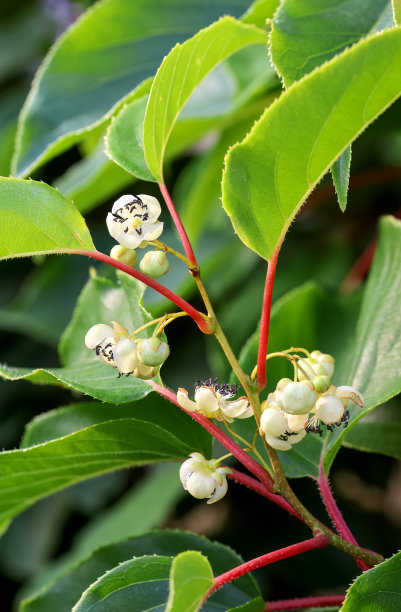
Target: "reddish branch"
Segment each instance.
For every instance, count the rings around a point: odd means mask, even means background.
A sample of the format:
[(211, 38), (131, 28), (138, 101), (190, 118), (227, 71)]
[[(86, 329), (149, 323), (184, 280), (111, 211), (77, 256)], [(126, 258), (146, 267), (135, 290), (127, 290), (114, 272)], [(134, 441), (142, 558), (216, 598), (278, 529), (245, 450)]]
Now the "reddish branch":
[[(340, 536), (347, 541), (357, 546), (359, 546), (343, 517), (334, 499), (331, 489), (328, 477), (324, 473), (322, 461), (321, 460), (319, 468), (319, 475), (317, 480), (322, 499), (329, 515)], [(356, 562), (361, 569), (365, 571), (371, 568), (371, 566), (365, 562), (354, 557)]]
[(188, 411), (184, 409), (178, 404), (176, 394), (172, 391), (150, 380), (148, 384), (152, 386), (155, 391), (176, 405), (204, 428), (216, 439), (252, 473), (260, 480), (268, 491), (273, 492), (274, 488), (273, 482), (270, 476), (262, 466), (258, 463), (216, 425), (210, 420), (195, 411)]
[(272, 297), (277, 260), (279, 252), (277, 248), (268, 264), (264, 293), (261, 320), (258, 351), (257, 366), (257, 381), (258, 389), (261, 390), (266, 386), (266, 360), (268, 343), (270, 319)]
[(165, 184), (163, 183), (159, 183), (159, 187), (167, 206), (178, 232), (186, 254), (187, 259), (195, 266), (199, 265), (198, 264), (188, 237), (184, 227), (179, 216), (172, 200)]
[(210, 322), (206, 319), (204, 315), (179, 296), (153, 279), (147, 276), (141, 272), (105, 254), (98, 251), (77, 250), (73, 250), (72, 253), (89, 257), (106, 263), (124, 272), (142, 282), (170, 300), (189, 315), (195, 322), (203, 333), (209, 334), (213, 332), (213, 328)]
[(269, 612), (285, 610), (290, 610), (303, 609), (313, 607), (324, 607), (329, 606), (342, 605), (346, 595), (326, 595), (324, 596), (320, 596), (301, 598), (296, 598), (271, 602), (267, 602), (265, 612)]
[(219, 588), (243, 575), (272, 563), (312, 550), (326, 547), (329, 543), (327, 536), (321, 535), (266, 554), (251, 560), (226, 572), (215, 578), (212, 585), (206, 594), (204, 600), (205, 600)]
[(236, 482), (243, 485), (256, 492), (278, 505), (303, 522), (304, 520), (284, 498), (267, 490), (265, 486), (259, 481), (231, 467), (231, 473), (227, 474), (227, 477)]

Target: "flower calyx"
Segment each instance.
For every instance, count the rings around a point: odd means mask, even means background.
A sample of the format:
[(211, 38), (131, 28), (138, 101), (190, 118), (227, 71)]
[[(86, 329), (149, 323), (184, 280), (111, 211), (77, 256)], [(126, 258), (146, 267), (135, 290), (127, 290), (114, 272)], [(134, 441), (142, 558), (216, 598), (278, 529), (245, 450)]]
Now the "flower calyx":
[(231, 423), (236, 418), (242, 419), (251, 417), (253, 414), (253, 410), (245, 396), (233, 401), (226, 401), (235, 395), (237, 390), (237, 385), (224, 384), (220, 385), (217, 383), (217, 379), (210, 379), (206, 381), (196, 381), (195, 389), (194, 400), (189, 399), (187, 389), (179, 388), (177, 394), (177, 400), (179, 405), (186, 410), (198, 412), (208, 418), (214, 418), (220, 421), (226, 421)]
[(142, 248), (146, 246), (148, 241), (157, 239), (163, 231), (163, 223), (157, 221), (161, 212), (161, 208), (158, 200), (152, 196), (141, 194), (137, 196), (133, 195), (123, 195), (113, 204), (112, 211), (107, 215), (106, 222), (109, 232), (114, 239), (122, 246), (130, 249)]
[(210, 504), (220, 500), (227, 493), (227, 483), (226, 474), (231, 472), (230, 468), (224, 467), (219, 467), (219, 463), (214, 460), (207, 461), (201, 453), (195, 452), (190, 454), (190, 458), (183, 463), (180, 468), (180, 478), (184, 488), (194, 497), (198, 499), (208, 499), (207, 503)]

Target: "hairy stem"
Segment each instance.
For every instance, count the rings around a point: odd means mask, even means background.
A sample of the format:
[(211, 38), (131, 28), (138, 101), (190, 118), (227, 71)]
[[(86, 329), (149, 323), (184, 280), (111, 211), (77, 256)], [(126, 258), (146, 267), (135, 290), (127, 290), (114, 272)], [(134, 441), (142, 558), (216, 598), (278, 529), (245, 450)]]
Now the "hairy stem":
[[(319, 475), (317, 481), (323, 502), (331, 519), (339, 534), (342, 538), (355, 545), (358, 546), (358, 543), (348, 526), (343, 517), (334, 499), (328, 478), (324, 473), (322, 460), (319, 467)], [(367, 563), (357, 558), (355, 560), (360, 568), (364, 571), (368, 570), (371, 566)]]
[(322, 535), (298, 543), (261, 556), (251, 560), (226, 572), (215, 578), (212, 585), (204, 597), (204, 601), (219, 588), (245, 574), (257, 569), (284, 559), (290, 557), (312, 550), (328, 546), (328, 540), (326, 536)]
[(207, 316), (197, 310), (179, 296), (153, 279), (147, 276), (141, 272), (105, 254), (98, 251), (74, 250), (70, 252), (72, 253), (89, 257), (106, 263), (126, 273), (142, 282), (170, 300), (189, 315), (195, 322), (203, 333), (209, 334), (213, 332), (213, 327)]
[(273, 483), (270, 476), (262, 466), (251, 457), (213, 422), (202, 415), (194, 411), (188, 411), (184, 409), (178, 404), (176, 394), (172, 391), (159, 385), (153, 381), (149, 380), (148, 383), (158, 393), (176, 405), (204, 428), (216, 439), (252, 473), (261, 481), (268, 491), (273, 492)]
[(268, 264), (264, 293), (262, 311), (260, 329), (257, 365), (257, 386), (260, 391), (266, 386), (266, 360), (268, 343), (270, 320), (271, 306), (273, 290), (277, 261), (279, 251), (277, 248), (274, 252), (272, 257)]
[(165, 184), (163, 183), (159, 183), (159, 187), (165, 201), (174, 223), (178, 232), (186, 254), (187, 258), (195, 268), (198, 268), (198, 264), (187, 234), (176, 209), (169, 193)]
[(316, 607), (322, 607), (342, 605), (346, 595), (324, 595), (322, 596), (309, 597), (301, 598), (297, 598), (267, 602), (264, 612), (269, 612), (285, 610), (302, 609)]

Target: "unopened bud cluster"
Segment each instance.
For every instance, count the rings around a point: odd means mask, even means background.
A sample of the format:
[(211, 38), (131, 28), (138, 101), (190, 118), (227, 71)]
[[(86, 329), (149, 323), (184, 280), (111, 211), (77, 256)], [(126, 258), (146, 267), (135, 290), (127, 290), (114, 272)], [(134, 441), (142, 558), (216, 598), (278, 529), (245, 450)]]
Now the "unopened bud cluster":
[(220, 421), (232, 422), (236, 418), (242, 419), (251, 417), (253, 414), (253, 410), (245, 396), (233, 401), (228, 401), (228, 399), (233, 397), (237, 391), (237, 385), (218, 384), (216, 379), (210, 379), (206, 381), (197, 381), (195, 389), (194, 401), (189, 399), (187, 389), (179, 388), (177, 394), (177, 400), (179, 405), (186, 410), (198, 412), (208, 418), (214, 418)]
[(107, 364), (118, 369), (120, 375), (131, 375), (143, 379), (152, 379), (159, 371), (161, 366), (169, 355), (169, 346), (158, 337), (140, 338), (131, 338), (127, 329), (113, 320), (112, 325), (99, 324), (90, 328), (85, 337), (85, 343), (88, 348), (94, 350), (97, 356)]
[[(136, 248), (145, 248), (149, 241), (156, 240), (163, 231), (163, 224), (157, 220), (161, 212), (160, 202), (152, 196), (141, 194), (137, 196), (131, 195), (123, 195), (113, 204), (112, 211), (107, 215), (106, 222), (110, 235), (120, 243), (111, 249), (110, 256), (132, 267), (136, 266), (137, 260)], [(157, 278), (167, 273), (169, 269), (169, 263), (164, 251), (148, 251), (142, 259), (139, 265), (142, 272), (153, 278)]]
[(190, 454), (190, 458), (181, 465), (180, 472), (180, 478), (184, 488), (194, 497), (198, 499), (207, 499), (208, 504), (214, 503), (222, 498), (227, 493), (227, 483), (226, 474), (231, 472), (230, 468), (220, 467), (214, 460), (208, 461), (201, 453), (195, 452)]
[(324, 433), (320, 424), (325, 424), (329, 431), (333, 431), (335, 426), (346, 426), (349, 418), (348, 404), (350, 400), (361, 408), (363, 407), (363, 396), (355, 389), (348, 386), (336, 387), (330, 383), (334, 372), (334, 358), (330, 355), (324, 354), (319, 351), (313, 351), (307, 359), (299, 359), (297, 364), (300, 380), (295, 381), (285, 378), (279, 381), (275, 390), (262, 405), (262, 412), (260, 424), (260, 432), (265, 438), (269, 445), (278, 450), (290, 450), (294, 444), (303, 439), (307, 432), (319, 433), (320, 437)]

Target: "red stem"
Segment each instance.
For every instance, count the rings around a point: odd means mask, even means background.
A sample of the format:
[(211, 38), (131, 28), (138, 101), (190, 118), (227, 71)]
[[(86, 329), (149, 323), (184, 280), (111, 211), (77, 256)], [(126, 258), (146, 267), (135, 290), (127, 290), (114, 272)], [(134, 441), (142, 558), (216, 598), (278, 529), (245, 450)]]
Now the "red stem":
[(323, 595), (325, 596), (320, 596), (301, 598), (296, 598), (271, 602), (267, 602), (266, 607), (264, 612), (268, 612), (299, 609), (313, 607), (322, 607), (340, 605), (344, 602), (345, 595)]
[(276, 267), (279, 249), (275, 250), (272, 257), (268, 264), (264, 293), (262, 311), (260, 329), (258, 354), (257, 363), (257, 385), (259, 390), (262, 390), (266, 385), (266, 360), (268, 343), (270, 319), (272, 297)]
[(194, 265), (197, 266), (197, 261), (188, 237), (180, 218), (169, 193), (165, 184), (163, 183), (158, 183), (161, 192), (178, 232), (186, 254), (187, 259)]
[(265, 486), (259, 481), (231, 467), (231, 473), (227, 474), (227, 477), (235, 482), (239, 483), (256, 492), (278, 505), (303, 522), (305, 521), (284, 498), (267, 490)]
[(245, 574), (257, 569), (284, 559), (290, 557), (312, 550), (326, 547), (329, 543), (328, 539), (325, 535), (321, 535), (266, 554), (251, 560), (226, 572), (215, 578), (212, 585), (204, 597), (204, 601), (214, 592), (221, 587)]
[(194, 411), (188, 411), (184, 409), (178, 404), (176, 394), (167, 388), (159, 385), (151, 380), (147, 380), (148, 384), (152, 386), (155, 391), (176, 405), (204, 428), (216, 439), (252, 473), (260, 480), (268, 491), (273, 492), (274, 488), (273, 482), (270, 476), (262, 466), (251, 457), (225, 433), (217, 426), (213, 422), (202, 415)]
[[(343, 517), (335, 501), (330, 485), (328, 477), (324, 473), (322, 460), (319, 467), (319, 475), (317, 481), (321, 496), (328, 513), (338, 533), (342, 538), (355, 545), (359, 546)], [(354, 557), (355, 561), (364, 572), (372, 567), (365, 562)]]
[(70, 252), (72, 253), (89, 257), (106, 263), (126, 273), (142, 282), (170, 300), (189, 315), (195, 322), (203, 333), (208, 334), (213, 333), (213, 328), (210, 322), (197, 310), (179, 296), (153, 279), (147, 276), (141, 272), (105, 254), (98, 251), (74, 250)]

